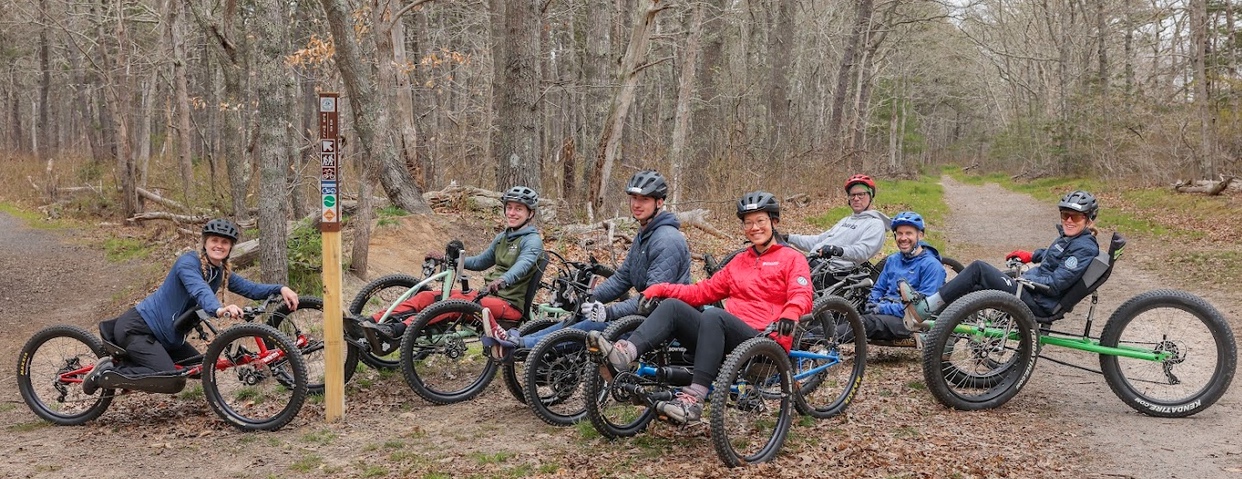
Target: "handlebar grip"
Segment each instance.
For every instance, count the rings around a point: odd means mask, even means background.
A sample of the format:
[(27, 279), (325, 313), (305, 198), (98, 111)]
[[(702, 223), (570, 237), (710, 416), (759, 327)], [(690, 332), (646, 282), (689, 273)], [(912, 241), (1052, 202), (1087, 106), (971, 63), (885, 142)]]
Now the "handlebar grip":
[(1025, 282), (1024, 284), (1027, 288), (1039, 293), (1044, 294), (1051, 294), (1051, 287), (1045, 284), (1032, 282)]

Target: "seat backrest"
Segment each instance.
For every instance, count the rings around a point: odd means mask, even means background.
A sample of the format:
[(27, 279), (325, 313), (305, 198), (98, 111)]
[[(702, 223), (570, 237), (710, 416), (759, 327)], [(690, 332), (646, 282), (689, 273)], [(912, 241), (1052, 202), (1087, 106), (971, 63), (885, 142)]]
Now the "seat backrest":
[(1062, 296), (1058, 302), (1057, 309), (1052, 312), (1056, 315), (1062, 315), (1071, 311), (1076, 304), (1091, 294), (1108, 279), (1117, 261), (1122, 254), (1127, 240), (1118, 233), (1114, 231), (1107, 253), (1102, 253), (1092, 260), (1080, 278)]
[(530, 320), (530, 313), (533, 308), (534, 299), (538, 291), (541, 286), (541, 282), (544, 272), (550, 261), (549, 255), (545, 253), (541, 253), (535, 266), (535, 270), (524, 296), (525, 304), (522, 316), (522, 321)]

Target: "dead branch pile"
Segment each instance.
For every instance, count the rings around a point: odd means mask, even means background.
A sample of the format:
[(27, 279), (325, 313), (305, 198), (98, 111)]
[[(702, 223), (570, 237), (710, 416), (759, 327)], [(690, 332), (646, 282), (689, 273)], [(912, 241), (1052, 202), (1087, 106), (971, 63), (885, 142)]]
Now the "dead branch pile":
[(1182, 193), (1203, 193), (1209, 196), (1215, 196), (1220, 194), (1227, 190), (1242, 191), (1242, 182), (1235, 182), (1236, 176), (1230, 175), (1221, 175), (1219, 180), (1200, 180), (1194, 181), (1180, 180), (1172, 185), (1173, 190)]

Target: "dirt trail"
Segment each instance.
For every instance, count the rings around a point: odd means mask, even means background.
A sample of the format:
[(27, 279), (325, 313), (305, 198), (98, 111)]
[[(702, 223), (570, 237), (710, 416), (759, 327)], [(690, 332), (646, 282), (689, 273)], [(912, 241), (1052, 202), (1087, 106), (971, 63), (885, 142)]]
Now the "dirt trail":
[[(1242, 477), (1242, 443), (1237, 434), (1242, 428), (1242, 399), (1236, 383), (1217, 404), (1192, 418), (1164, 419), (1140, 415), (1114, 396), (1101, 375), (1042, 360), (1031, 381), (1008, 407), (1021, 407), (1025, 401), (1045, 404), (1063, 421), (1079, 424), (1094, 464), (1087, 469), (1104, 477), (1158, 478)], [(985, 260), (997, 265), (1010, 250), (1046, 247), (1055, 236), (1056, 205), (1037, 201), (1026, 195), (1012, 192), (995, 185), (971, 186), (943, 177), (945, 199), (952, 211), (947, 223), (947, 254), (956, 258)], [(1169, 267), (1159, 260), (1171, 245), (1132, 238), (1108, 283), (1101, 287), (1093, 331), (1097, 336), (1106, 319), (1122, 301), (1148, 290), (1163, 288), (1183, 289), (1205, 297), (1226, 315), (1235, 331), (1239, 331), (1238, 294), (1212, 290), (1192, 281), (1170, 279), (1153, 272), (1153, 267)], [(1044, 356), (1098, 369), (1097, 357), (1057, 348), (1044, 348)], [(1082, 331), (1087, 308), (1085, 304), (1057, 325), (1057, 330)], [(1108, 238), (1112, 231), (1101, 231), (1100, 238)]]

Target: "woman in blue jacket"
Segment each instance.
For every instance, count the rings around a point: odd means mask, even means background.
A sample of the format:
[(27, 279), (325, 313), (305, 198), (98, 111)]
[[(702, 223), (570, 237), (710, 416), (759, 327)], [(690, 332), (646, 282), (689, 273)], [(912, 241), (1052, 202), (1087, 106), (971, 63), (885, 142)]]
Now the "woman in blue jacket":
[[(1061, 221), (1057, 226), (1059, 236), (1049, 247), (1034, 251), (1016, 250), (1008, 254), (1005, 259), (1018, 259), (1025, 263), (1035, 262), (1040, 264), (1021, 275), (1027, 280), (1048, 286), (1048, 292), (1026, 291), (1018, 296), (1037, 318), (1051, 316), (1061, 296), (1082, 276), (1086, 268), (1099, 253), (1094, 221), (1098, 213), (1098, 203), (1095, 197), (1086, 191), (1078, 190), (1064, 196), (1058, 204)], [(902, 287), (902, 297), (907, 303), (905, 319), (908, 330), (921, 329), (927, 319), (957, 299), (971, 292), (982, 290), (1000, 290), (1016, 294), (1021, 286), (1000, 270), (982, 261), (974, 261), (935, 294), (924, 295)]]
[(252, 282), (231, 271), (228, 259), (234, 246), (240, 237), (240, 231), (234, 223), (225, 219), (213, 219), (202, 228), (202, 242), (199, 251), (185, 253), (178, 258), (158, 290), (118, 317), (113, 324), (113, 335), (118, 345), (126, 350), (126, 361), (115, 365), (110, 357), (102, 359), (82, 383), (85, 394), (93, 394), (103, 373), (111, 371), (133, 378), (138, 376), (176, 371), (174, 362), (200, 354), (193, 346), (185, 341), (185, 335), (176, 333), (173, 321), (190, 310), (201, 309), (216, 317), (241, 317), (242, 309), (235, 304), (224, 304), (216, 294), (223, 289), (251, 299), (262, 299), (274, 294), (280, 294), (289, 310), (296, 310), (299, 296), (287, 286)]

